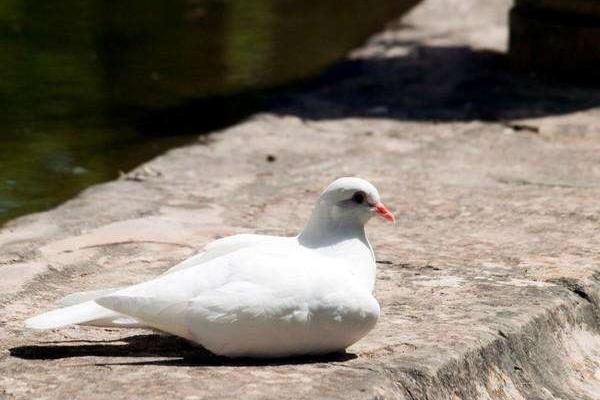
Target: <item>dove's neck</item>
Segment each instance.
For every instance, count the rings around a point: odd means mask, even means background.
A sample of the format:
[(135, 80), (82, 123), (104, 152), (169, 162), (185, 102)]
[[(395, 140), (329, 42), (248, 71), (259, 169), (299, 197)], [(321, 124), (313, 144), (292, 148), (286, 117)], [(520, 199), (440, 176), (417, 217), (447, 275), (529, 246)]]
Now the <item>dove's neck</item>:
[(316, 206), (307, 224), (298, 237), (300, 245), (313, 249), (325, 255), (346, 261), (353, 274), (372, 291), (374, 286), (376, 269), (374, 253), (365, 233), (364, 223), (349, 218), (337, 218), (326, 209)]

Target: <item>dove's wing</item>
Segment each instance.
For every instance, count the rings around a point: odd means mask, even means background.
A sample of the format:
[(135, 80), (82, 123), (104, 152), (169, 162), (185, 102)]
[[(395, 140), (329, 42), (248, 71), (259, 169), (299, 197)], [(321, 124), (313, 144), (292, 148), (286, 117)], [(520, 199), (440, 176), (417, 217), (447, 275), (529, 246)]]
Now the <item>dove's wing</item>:
[(272, 244), (275, 242), (289, 242), (295, 238), (285, 237), (278, 237), (266, 235), (250, 234), (240, 234), (218, 239), (205, 246), (203, 250), (174, 266), (164, 273), (167, 274), (178, 271), (204, 263), (211, 260), (246, 247), (254, 246), (267, 243)]
[[(283, 279), (299, 281), (304, 273), (301, 268), (293, 268), (299, 260), (298, 253), (308, 253), (307, 251), (299, 252), (298, 246), (255, 246), (247, 247), (213, 259), (200, 264), (162, 275), (155, 279), (123, 289), (111, 294), (96, 299), (96, 303), (120, 314), (135, 318), (157, 329), (187, 337), (177, 326), (173, 332), (172, 326), (184, 324), (184, 308), (172, 309), (171, 305), (185, 303), (201, 294), (216, 290), (232, 282), (242, 282), (270, 287), (285, 287), (283, 282), (277, 281)], [(179, 323), (175, 323), (173, 313), (181, 312)], [(332, 263), (337, 262), (331, 258)]]
[[(265, 235), (247, 234), (240, 234), (218, 239), (208, 244), (199, 252), (167, 270), (164, 274), (175, 272), (181, 270), (198, 265), (239, 249), (263, 243), (272, 242), (276, 240), (288, 241), (292, 238), (282, 238)], [(58, 300), (57, 304), (64, 307), (82, 303), (88, 301), (117, 292), (119, 290), (124, 289), (121, 287), (116, 288), (111, 288), (78, 292), (70, 294)]]
[[(131, 317), (157, 329), (197, 341), (215, 353), (233, 356), (247, 355), (266, 356), (305, 352), (306, 343), (322, 342), (323, 351), (342, 349), (364, 335), (372, 326), (368, 321), (376, 322), (379, 306), (368, 290), (359, 285), (342, 262), (313, 252), (291, 247), (278, 248), (253, 246), (210, 261), (197, 268), (190, 268), (160, 277), (154, 280), (96, 300), (102, 306)], [(360, 325), (361, 329), (352, 329)]]
[[(134, 319), (124, 317), (120, 314), (103, 309), (93, 302), (96, 298), (119, 292), (125, 288), (120, 287), (80, 292), (71, 294), (60, 299), (57, 303), (65, 308), (52, 311), (33, 318), (26, 322), (28, 326), (40, 329), (54, 328), (71, 324), (88, 325), (106, 327), (146, 327)], [(291, 243), (292, 238), (250, 234), (241, 234), (219, 239), (210, 243), (199, 253), (174, 266), (163, 274), (168, 274), (196, 266), (240, 249), (263, 243)]]

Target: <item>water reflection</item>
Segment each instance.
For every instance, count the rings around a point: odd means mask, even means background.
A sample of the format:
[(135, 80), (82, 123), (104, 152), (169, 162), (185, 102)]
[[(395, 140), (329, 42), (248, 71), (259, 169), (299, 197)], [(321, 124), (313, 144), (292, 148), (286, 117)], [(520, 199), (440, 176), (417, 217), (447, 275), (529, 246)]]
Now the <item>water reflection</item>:
[[(350, 0), (343, 2), (331, 0), (136, 0), (69, 0), (43, 2), (30, 0), (2, 0), (0, 4), (0, 181), (0, 223), (17, 215), (46, 208), (72, 196), (86, 186), (115, 177), (119, 170), (126, 170), (174, 145), (185, 142), (186, 135), (222, 125), (260, 106), (257, 97), (246, 94), (291, 82), (318, 72), (417, 1)], [(155, 121), (162, 121), (161, 135), (156, 135)]]

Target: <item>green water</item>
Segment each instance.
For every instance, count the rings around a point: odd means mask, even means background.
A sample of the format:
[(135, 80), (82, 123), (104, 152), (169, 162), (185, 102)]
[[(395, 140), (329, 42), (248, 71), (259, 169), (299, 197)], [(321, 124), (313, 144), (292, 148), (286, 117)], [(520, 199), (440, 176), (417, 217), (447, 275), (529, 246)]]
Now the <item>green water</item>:
[(238, 118), (261, 107), (261, 90), (280, 86), (316, 74), (417, 1), (350, 0), (344, 1), (322, 0), (185, 0), (64, 0), (58, 1), (0, 0), (0, 224), (16, 216), (49, 208), (71, 197), (89, 185), (111, 179), (171, 147), (182, 144), (204, 131), (224, 126)]

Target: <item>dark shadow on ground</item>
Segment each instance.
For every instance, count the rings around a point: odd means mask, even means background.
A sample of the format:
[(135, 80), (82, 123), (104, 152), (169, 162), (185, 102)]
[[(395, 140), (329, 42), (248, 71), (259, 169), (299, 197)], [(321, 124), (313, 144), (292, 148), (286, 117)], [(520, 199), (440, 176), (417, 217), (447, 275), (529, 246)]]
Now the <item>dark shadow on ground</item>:
[(405, 49), (405, 54), (401, 56), (348, 60), (337, 64), (317, 79), (294, 92), (274, 107), (275, 112), (294, 115), (308, 119), (326, 119), (350, 117), (386, 117), (404, 120), (416, 120), (465, 121), (478, 120), (497, 121), (561, 114), (588, 109), (600, 105), (600, 84), (590, 88), (588, 84), (559, 82), (548, 77), (542, 78), (517, 72), (511, 69), (505, 54), (493, 51), (480, 51), (465, 47), (430, 47), (408, 42), (392, 42), (385, 45), (390, 49)]
[(250, 366), (283, 365), (315, 363), (338, 362), (346, 361), (356, 358), (356, 355), (348, 353), (337, 353), (320, 356), (308, 356), (278, 359), (233, 359), (217, 356), (202, 347), (180, 338), (173, 336), (151, 334), (147, 335), (136, 335), (114, 340), (100, 341), (91, 341), (83, 340), (73, 344), (64, 345), (75, 341), (55, 342), (48, 342), (43, 345), (19, 346), (10, 349), (10, 356), (28, 360), (51, 360), (78, 357), (124, 357), (128, 358), (143, 357), (160, 357), (160, 360), (149, 360), (115, 363), (100, 363), (96, 365), (154, 365), (177, 366)]

